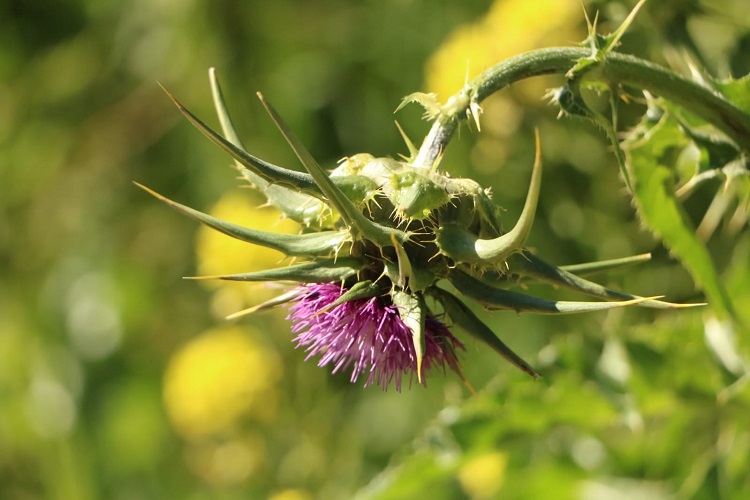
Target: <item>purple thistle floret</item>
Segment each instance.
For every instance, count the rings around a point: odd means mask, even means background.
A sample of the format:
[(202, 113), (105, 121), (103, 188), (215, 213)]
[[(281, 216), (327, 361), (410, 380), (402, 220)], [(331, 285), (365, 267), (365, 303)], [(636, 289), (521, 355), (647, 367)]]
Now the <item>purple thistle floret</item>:
[[(298, 347), (304, 346), (307, 353), (306, 359), (321, 354), (317, 366), (334, 365), (332, 372), (336, 373), (353, 365), (350, 381), (355, 383), (360, 376), (367, 376), (364, 386), (376, 383), (386, 391), (392, 380), (398, 392), (401, 388), (403, 374), (410, 374), (410, 385), (417, 368), (416, 356), (411, 337), (411, 331), (402, 319), (397, 306), (386, 302), (380, 297), (350, 300), (330, 307), (346, 290), (337, 284), (307, 284), (299, 286), (299, 293), (290, 308), (288, 319), (293, 322), (292, 331), (296, 336), (294, 340)], [(464, 345), (452, 335), (446, 325), (428, 314), (425, 329), (425, 350), (422, 369), (425, 374), (434, 366), (447, 366), (459, 373), (460, 368), (455, 349), (464, 349)]]

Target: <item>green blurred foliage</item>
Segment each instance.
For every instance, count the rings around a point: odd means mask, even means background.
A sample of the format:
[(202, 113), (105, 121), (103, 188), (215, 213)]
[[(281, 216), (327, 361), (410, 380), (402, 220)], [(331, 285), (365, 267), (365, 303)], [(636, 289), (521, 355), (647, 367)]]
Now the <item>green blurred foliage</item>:
[[(144, 0), (12, 1), (0, 3), (0, 498), (285, 498), (349, 498), (357, 492), (368, 498), (600, 498), (750, 498), (750, 450), (747, 331), (713, 323), (705, 311), (624, 311), (554, 319), (495, 313), (490, 320), (495, 330), (545, 375), (536, 383), (471, 342), (463, 358), (466, 376), (479, 393), (474, 397), (454, 378), (434, 373), (426, 390), (417, 386), (400, 394), (351, 385), (346, 374), (330, 375), (293, 349), (283, 312), (255, 316), (249, 346), (273, 351), (283, 369), (277, 381), (270, 381), (269, 414), (242, 408), (223, 432), (190, 436), (169, 418), (164, 381), (178, 354), (224, 321), (211, 313), (212, 290), (179, 278), (196, 273), (195, 224), (154, 201), (130, 183), (138, 180), (183, 203), (205, 210), (238, 184), (228, 159), (184, 122), (155, 82), (160, 82), (209, 123), (214, 123), (206, 70), (216, 66), (239, 130), (251, 152), (274, 163), (295, 166), (297, 162), (257, 103), (254, 91), (263, 91), (324, 166), (361, 151), (383, 156), (406, 152), (391, 114), (403, 96), (424, 88), (426, 62), (457, 28), (482, 18), (491, 1), (438, 2), (395, 0), (357, 2)], [(541, 129), (546, 175), (538, 218), (530, 243), (544, 259), (564, 264), (654, 251), (654, 262), (598, 278), (608, 284), (642, 295), (666, 294), (670, 300), (691, 300), (699, 296), (689, 276), (638, 223), (603, 135), (586, 123), (555, 119), (555, 110), (524, 96), (521, 85), (509, 92), (511, 102), (496, 101), (480, 135), (465, 128), (446, 153), (444, 168), (492, 187), (510, 222), (520, 213), (533, 154), (533, 126)], [(750, 72), (750, 14), (743, 0), (649, 2), (623, 40), (623, 50), (687, 71), (685, 54), (717, 77)], [(750, 235), (745, 231), (720, 231), (706, 242), (738, 311), (747, 316), (750, 305)], [(616, 27), (632, 6), (631, 2), (598, 0), (587, 7), (600, 10), (603, 29)], [(427, 129), (417, 109), (407, 109), (396, 116), (415, 142)], [(711, 199), (699, 195), (688, 208), (703, 214)], [(644, 109), (634, 105), (622, 117), (632, 126)], [(534, 287), (530, 292), (562, 297), (565, 293)], [(585, 35), (583, 16), (573, 30)]]

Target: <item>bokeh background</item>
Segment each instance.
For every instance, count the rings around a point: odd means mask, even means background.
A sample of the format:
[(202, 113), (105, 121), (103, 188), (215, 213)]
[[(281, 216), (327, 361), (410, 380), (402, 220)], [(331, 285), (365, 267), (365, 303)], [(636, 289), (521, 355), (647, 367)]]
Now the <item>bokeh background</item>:
[[(497, 313), (490, 319), (496, 332), (543, 373), (543, 381), (533, 381), (469, 338), (463, 360), (466, 377), (479, 393), (474, 397), (455, 376), (434, 373), (427, 386), (398, 392), (349, 384), (347, 374), (332, 375), (294, 349), (282, 310), (227, 323), (223, 317), (271, 295), (267, 288), (183, 281), (182, 276), (241, 271), (278, 264), (280, 257), (208, 232), (142, 192), (130, 182), (139, 181), (173, 199), (239, 223), (294, 232), (237, 179), (229, 159), (183, 120), (156, 83), (160, 83), (215, 127), (206, 69), (216, 67), (240, 134), (251, 152), (274, 163), (300, 168), (257, 101), (255, 91), (263, 91), (324, 166), (358, 152), (395, 156), (406, 151), (393, 119), (418, 143), (428, 128), (415, 105), (393, 114), (403, 96), (416, 91), (435, 91), (443, 101), (470, 77), (503, 58), (537, 47), (576, 43), (587, 35), (580, 0), (349, 1), (126, 0), (0, 1), (0, 499), (272, 498), (282, 500), (325, 498), (539, 498), (750, 498), (750, 405), (747, 333), (713, 321), (709, 308), (674, 312), (624, 311), (558, 318)], [(510, 224), (521, 210), (533, 156), (533, 127), (541, 129), (546, 173), (538, 219), (529, 244), (545, 259), (560, 265), (653, 251), (653, 262), (596, 278), (640, 295), (666, 294), (670, 300), (701, 300), (691, 278), (638, 222), (603, 135), (590, 124), (557, 117), (541, 96), (560, 79), (527, 81), (486, 102), (481, 134), (464, 127), (446, 152), (443, 168), (491, 187)], [(648, 1), (623, 41), (624, 50), (688, 72), (687, 61), (720, 77), (750, 73), (750, 7), (745, 0)], [(750, 308), (750, 240), (746, 222), (704, 235), (739, 310)], [(585, 1), (589, 14), (598, 10), (601, 31), (613, 30), (626, 17), (634, 1)], [(698, 221), (711, 199), (698, 197), (690, 207)], [(563, 298), (568, 294), (535, 286), (528, 293)], [(624, 121), (632, 125), (643, 108), (624, 110)]]

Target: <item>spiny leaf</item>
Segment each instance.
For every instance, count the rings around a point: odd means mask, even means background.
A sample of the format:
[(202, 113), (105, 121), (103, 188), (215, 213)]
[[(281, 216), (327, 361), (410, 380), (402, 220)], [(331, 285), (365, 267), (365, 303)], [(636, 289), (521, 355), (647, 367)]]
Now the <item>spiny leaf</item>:
[(628, 160), (634, 176), (634, 193), (639, 215), (645, 224), (664, 241), (669, 248), (680, 260), (704, 291), (720, 318), (724, 319), (728, 317), (737, 318), (731, 299), (724, 288), (705, 245), (695, 234), (695, 229), (683, 211), (676, 197), (668, 160), (674, 149), (684, 147), (688, 140), (675, 121), (666, 113), (654, 127), (642, 128), (639, 135), (631, 137), (625, 145)]
[(486, 325), (462, 302), (457, 298), (448, 292), (437, 287), (433, 287), (431, 290), (444, 307), (446, 312), (453, 322), (468, 333), (487, 344), (504, 358), (519, 369), (535, 378), (539, 378), (540, 374), (496, 336), (492, 330)]
[(745, 113), (750, 114), (750, 73), (740, 78), (715, 81), (713, 83), (721, 92), (724, 96)]
[(336, 251), (349, 238), (348, 231), (323, 231), (305, 234), (293, 235), (256, 230), (224, 221), (171, 200), (136, 182), (136, 185), (166, 204), (183, 214), (216, 230), (239, 240), (277, 250), (288, 256), (313, 256), (328, 255)]
[(425, 109), (424, 118), (427, 119), (435, 119), (441, 114), (441, 106), (437, 99), (437, 95), (434, 93), (415, 92), (404, 97), (399, 105), (394, 112), (397, 112), (409, 103), (416, 103), (420, 105)]

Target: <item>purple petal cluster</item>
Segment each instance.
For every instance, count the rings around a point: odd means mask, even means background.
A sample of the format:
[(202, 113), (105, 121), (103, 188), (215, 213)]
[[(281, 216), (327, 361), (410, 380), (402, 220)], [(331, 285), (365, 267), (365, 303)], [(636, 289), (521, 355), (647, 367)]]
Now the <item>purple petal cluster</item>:
[[(416, 374), (416, 354), (412, 342), (410, 330), (400, 317), (397, 306), (386, 302), (380, 297), (353, 300), (331, 306), (346, 290), (335, 283), (322, 284), (307, 284), (299, 286), (299, 293), (291, 305), (288, 319), (293, 322), (292, 332), (296, 334), (294, 342), (308, 353), (306, 359), (319, 355), (318, 367), (333, 364), (333, 373), (353, 367), (350, 380), (355, 383), (361, 376), (366, 377), (365, 386), (376, 383), (386, 391), (392, 380), (397, 391), (401, 390), (402, 378), (406, 373), (410, 375), (409, 384)], [(464, 349), (463, 345), (451, 334), (446, 325), (429, 315), (426, 319), (425, 350), (422, 366), (424, 376), (434, 366), (448, 367), (458, 372), (461, 368), (455, 354), (457, 348)]]

